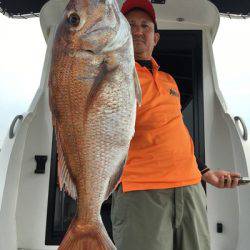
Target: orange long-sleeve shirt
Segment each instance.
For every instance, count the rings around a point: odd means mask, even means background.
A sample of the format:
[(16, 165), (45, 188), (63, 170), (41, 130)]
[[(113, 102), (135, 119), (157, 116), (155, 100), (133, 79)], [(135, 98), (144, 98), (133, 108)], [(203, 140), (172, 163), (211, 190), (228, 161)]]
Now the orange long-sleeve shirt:
[(176, 83), (170, 75), (158, 70), (158, 65), (152, 58), (153, 74), (146, 68), (137, 63), (135, 64), (140, 81), (142, 90), (142, 106), (137, 108), (137, 117), (136, 121), (135, 134), (131, 142), (127, 162), (121, 179), (123, 191), (158, 189), (170, 188), (197, 184), (201, 179), (201, 175), (198, 169), (194, 153), (194, 148), (192, 139), (183, 121), (180, 102), (180, 94)]

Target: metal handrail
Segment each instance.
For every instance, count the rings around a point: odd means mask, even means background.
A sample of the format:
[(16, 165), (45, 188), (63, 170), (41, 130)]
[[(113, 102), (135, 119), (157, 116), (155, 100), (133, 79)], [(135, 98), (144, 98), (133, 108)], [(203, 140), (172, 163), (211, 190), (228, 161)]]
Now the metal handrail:
[(238, 116), (235, 116), (234, 119), (237, 126), (237, 122), (240, 122), (242, 126), (243, 130), (242, 138), (246, 141), (247, 141), (248, 137), (248, 132), (247, 127), (242, 118)]
[(14, 129), (17, 121), (20, 120), (22, 121), (23, 119), (23, 115), (17, 115), (13, 120), (10, 127), (9, 132), (9, 139), (10, 139), (14, 138), (15, 134), (14, 133)]

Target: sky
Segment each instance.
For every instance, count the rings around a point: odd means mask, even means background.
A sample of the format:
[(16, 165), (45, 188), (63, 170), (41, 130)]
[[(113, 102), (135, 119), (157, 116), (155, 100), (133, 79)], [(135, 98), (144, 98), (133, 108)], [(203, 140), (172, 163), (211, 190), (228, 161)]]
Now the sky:
[[(41, 30), (38, 18), (24, 19), (11, 19), (0, 14), (0, 78), (0, 147), (1, 149), (4, 138), (7, 134), (11, 123), (15, 116), (26, 112), (35, 94), (40, 82), (43, 64), (46, 50), (46, 45)], [(216, 38), (214, 44), (214, 52), (220, 89), (221, 89), (227, 104), (230, 113), (241, 116), (244, 120), (250, 132), (250, 48), (250, 19), (242, 20), (225, 18), (221, 18), (221, 24)]]

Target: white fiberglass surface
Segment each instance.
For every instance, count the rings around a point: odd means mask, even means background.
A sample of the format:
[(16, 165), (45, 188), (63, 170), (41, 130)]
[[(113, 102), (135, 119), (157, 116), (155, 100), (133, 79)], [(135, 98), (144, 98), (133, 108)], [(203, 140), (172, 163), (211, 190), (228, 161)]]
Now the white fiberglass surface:
[(0, 150), (2, 146), (4, 138), (7, 134), (11, 123), (15, 116), (26, 112), (39, 86), (40, 82), (46, 47), (46, 45), (40, 27), (39, 18), (33, 18), (25, 20), (23, 19), (12, 19), (0, 14), (1, 39), (0, 40), (0, 120)]

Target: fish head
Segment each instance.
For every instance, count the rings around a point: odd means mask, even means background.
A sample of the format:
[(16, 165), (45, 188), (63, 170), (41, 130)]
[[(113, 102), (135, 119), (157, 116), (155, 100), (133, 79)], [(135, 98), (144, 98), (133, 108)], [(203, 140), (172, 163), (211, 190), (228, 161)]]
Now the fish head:
[(64, 49), (68, 49), (70, 51), (87, 51), (96, 54), (100, 53), (113, 42), (119, 31), (120, 25), (121, 14), (116, 0), (70, 0), (65, 10), (63, 18), (57, 29), (55, 40), (56, 39), (58, 43), (62, 45)]

